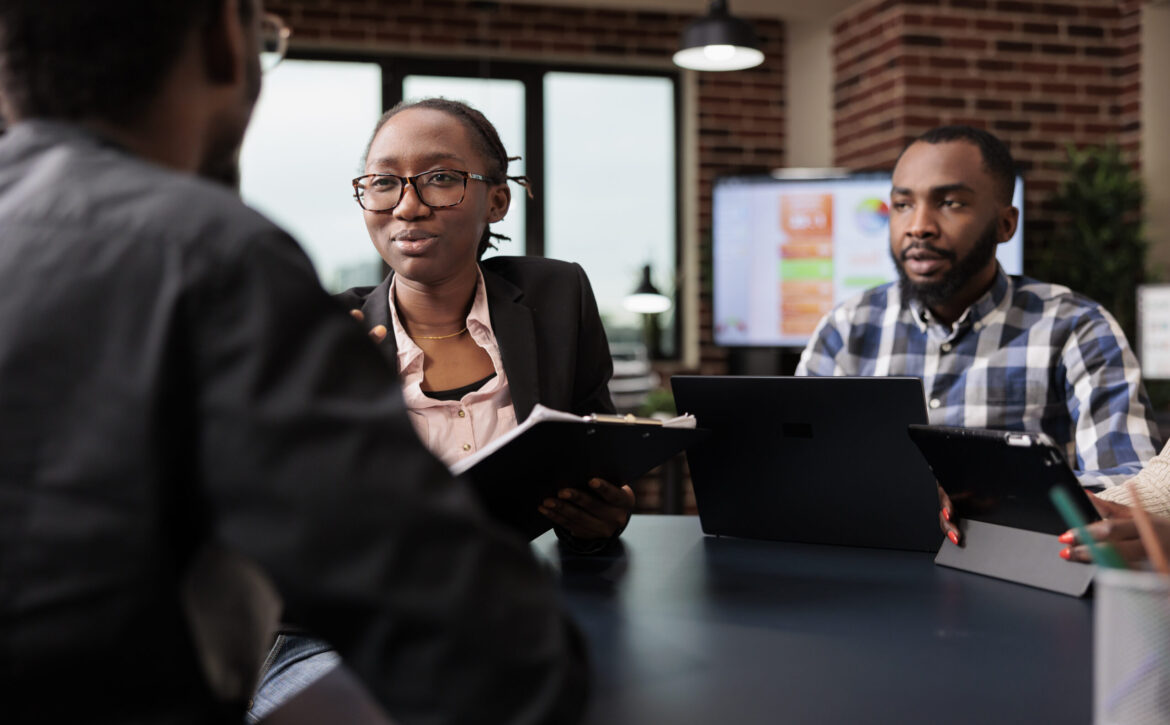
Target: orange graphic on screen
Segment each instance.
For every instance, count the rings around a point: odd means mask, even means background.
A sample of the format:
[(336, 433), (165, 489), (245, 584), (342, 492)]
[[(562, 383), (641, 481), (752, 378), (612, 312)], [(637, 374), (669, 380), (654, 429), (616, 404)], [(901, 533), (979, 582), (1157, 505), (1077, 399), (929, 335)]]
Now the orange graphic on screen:
[(789, 194), (781, 197), (781, 228), (790, 237), (822, 237), (831, 241), (832, 231), (832, 208), (833, 198), (831, 194)]
[(780, 197), (780, 225), (786, 236), (779, 248), (780, 319), (781, 335), (802, 337), (811, 335), (820, 319), (833, 307), (833, 254), (832, 231), (833, 198), (832, 194), (787, 194)]

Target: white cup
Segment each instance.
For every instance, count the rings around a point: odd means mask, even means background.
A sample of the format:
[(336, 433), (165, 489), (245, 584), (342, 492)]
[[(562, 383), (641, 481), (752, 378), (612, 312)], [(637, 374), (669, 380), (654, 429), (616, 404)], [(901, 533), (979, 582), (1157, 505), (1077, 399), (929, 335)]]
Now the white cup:
[(1148, 572), (1100, 568), (1096, 576), (1094, 654), (1094, 722), (1098, 725), (1134, 725), (1145, 723), (1164, 725), (1170, 722), (1170, 577)]

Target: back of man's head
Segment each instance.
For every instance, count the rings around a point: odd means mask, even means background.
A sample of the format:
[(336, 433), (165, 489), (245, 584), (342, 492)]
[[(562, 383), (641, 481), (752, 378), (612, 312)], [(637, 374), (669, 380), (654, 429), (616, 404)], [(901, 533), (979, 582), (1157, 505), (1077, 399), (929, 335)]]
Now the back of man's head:
[(1007, 146), (996, 136), (986, 131), (965, 125), (950, 125), (932, 128), (913, 141), (906, 148), (916, 143), (938, 144), (956, 142), (964, 142), (976, 146), (980, 151), (984, 168), (995, 182), (997, 201), (1005, 205), (1011, 205), (1015, 181), (1015, 163)]
[[(0, 110), (12, 119), (49, 118), (68, 120), (97, 119), (118, 123), (131, 120), (141, 113), (181, 55), (193, 29), (208, 24), (224, 6), (223, 0), (3, 0), (0, 4)], [(253, 8), (251, 0), (240, 0), (241, 14), (249, 15)]]

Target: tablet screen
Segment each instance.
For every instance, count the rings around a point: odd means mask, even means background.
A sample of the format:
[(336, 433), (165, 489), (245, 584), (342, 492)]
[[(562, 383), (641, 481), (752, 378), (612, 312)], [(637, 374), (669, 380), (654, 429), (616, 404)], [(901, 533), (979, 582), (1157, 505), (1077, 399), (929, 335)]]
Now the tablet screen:
[(1066, 490), (1086, 521), (1100, 520), (1099, 515), (1068, 465), (1062, 452), (1044, 435), (936, 426), (910, 426), (910, 435), (925, 457), (939, 483), (949, 496), (958, 516), (962, 518), (1057, 535), (1070, 529), (1051, 502), (1050, 491), (1055, 485)]

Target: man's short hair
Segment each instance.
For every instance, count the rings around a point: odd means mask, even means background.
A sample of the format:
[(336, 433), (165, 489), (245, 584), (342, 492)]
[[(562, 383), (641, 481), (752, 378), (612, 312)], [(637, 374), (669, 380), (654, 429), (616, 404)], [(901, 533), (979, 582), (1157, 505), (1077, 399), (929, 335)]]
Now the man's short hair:
[[(224, 0), (3, 0), (0, 4), (0, 107), (16, 118), (96, 119), (123, 122), (135, 117), (158, 90), (180, 55), (192, 29), (214, 21)], [(241, 16), (250, 17), (254, 10), (252, 0), (240, 0)]]
[(916, 143), (936, 144), (960, 141), (969, 143), (977, 147), (981, 154), (984, 168), (992, 178), (996, 186), (997, 201), (1005, 205), (1011, 205), (1015, 183), (1016, 170), (1014, 161), (1008, 148), (998, 137), (986, 131), (965, 125), (950, 125), (933, 128), (912, 141), (906, 148)]

